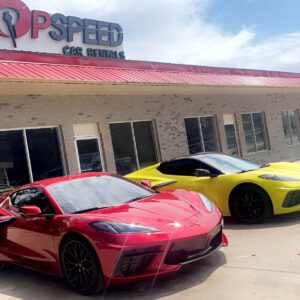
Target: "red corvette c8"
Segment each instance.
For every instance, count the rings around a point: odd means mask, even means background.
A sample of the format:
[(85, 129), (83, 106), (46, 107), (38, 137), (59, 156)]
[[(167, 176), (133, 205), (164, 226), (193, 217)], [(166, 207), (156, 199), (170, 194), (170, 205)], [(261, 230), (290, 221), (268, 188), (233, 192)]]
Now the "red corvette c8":
[(69, 285), (79, 293), (87, 295), (95, 293), (109, 284), (127, 283), (177, 271), (183, 265), (208, 256), (220, 247), (227, 245), (227, 240), (222, 231), (222, 214), (204, 195), (182, 190), (156, 192), (146, 187), (108, 173), (86, 173), (45, 180), (24, 186), (0, 197), (0, 265), (14, 264), (58, 276), (64, 276)]

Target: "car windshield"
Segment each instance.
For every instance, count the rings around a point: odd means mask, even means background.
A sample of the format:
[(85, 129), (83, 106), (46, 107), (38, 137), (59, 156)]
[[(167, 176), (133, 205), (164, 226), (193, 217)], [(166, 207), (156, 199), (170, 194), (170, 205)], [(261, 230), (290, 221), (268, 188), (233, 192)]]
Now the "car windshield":
[(219, 170), (223, 173), (225, 174), (232, 173), (241, 173), (250, 171), (255, 170), (261, 168), (261, 166), (257, 164), (248, 161), (240, 158), (227, 155), (215, 154), (211, 154), (213, 155), (204, 155), (199, 157), (200, 160), (205, 163)]
[(155, 193), (151, 191), (127, 180), (116, 176), (108, 175), (102, 176), (83, 178), (66, 181), (54, 184), (47, 187), (47, 189), (60, 206), (64, 213), (70, 214), (89, 211), (108, 207), (117, 206), (125, 203), (144, 198), (149, 197)]

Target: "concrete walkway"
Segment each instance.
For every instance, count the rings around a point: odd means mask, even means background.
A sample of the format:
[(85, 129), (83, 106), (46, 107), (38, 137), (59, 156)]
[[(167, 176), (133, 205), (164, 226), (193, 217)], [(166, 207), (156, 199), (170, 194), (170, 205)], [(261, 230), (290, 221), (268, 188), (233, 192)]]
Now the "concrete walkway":
[(266, 225), (252, 226), (236, 224), (228, 218), (226, 222), (226, 233), (230, 241), (230, 246), (226, 248), (207, 259), (186, 268), (179, 273), (159, 280), (153, 284), (149, 282), (120, 287), (111, 288), (104, 293), (93, 297), (82, 297), (69, 290), (64, 284), (63, 280), (40, 274), (20, 268), (15, 267), (5, 271), (0, 271), (0, 299), (48, 300), (59, 299), (69, 300), (86, 299), (111, 299), (122, 300), (129, 299), (133, 300), (144, 299), (213, 300), (245, 300), (249, 299), (258, 300), (273, 300), (277, 299), (290, 300), (300, 300), (300, 213), (290, 215), (278, 216)]

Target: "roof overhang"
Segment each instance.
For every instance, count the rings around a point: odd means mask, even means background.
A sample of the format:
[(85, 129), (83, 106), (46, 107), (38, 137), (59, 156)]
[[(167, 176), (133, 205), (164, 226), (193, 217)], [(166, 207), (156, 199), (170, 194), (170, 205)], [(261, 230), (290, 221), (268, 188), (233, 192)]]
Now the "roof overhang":
[(0, 51), (0, 82), (1, 94), (41, 94), (100, 95), (167, 94), (213, 94), (217, 93), (228, 94), (279, 92), (284, 93), (299, 93), (300, 87), (300, 74), (296, 73), (278, 72), (240, 69), (204, 67), (196, 66), (156, 63), (152, 62), (106, 60), (102, 59), (63, 56), (59, 55), (39, 54), (26, 52)]

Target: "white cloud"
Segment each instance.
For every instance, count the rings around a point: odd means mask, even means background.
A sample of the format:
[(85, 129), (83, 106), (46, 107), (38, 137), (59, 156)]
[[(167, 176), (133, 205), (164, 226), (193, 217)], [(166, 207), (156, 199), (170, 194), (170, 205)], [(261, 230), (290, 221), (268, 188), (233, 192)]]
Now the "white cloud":
[(60, 12), (66, 15), (73, 15), (120, 23), (124, 29), (125, 39), (124, 45), (126, 53), (128, 59), (215, 66), (222, 66), (279, 70), (300, 71), (300, 32), (290, 33), (272, 38), (259, 43), (255, 42), (255, 28), (243, 28), (236, 34), (227, 33), (216, 24), (211, 24), (203, 21), (206, 9), (214, 0), (152, 0), (148, 1), (136, 0), (92, 0), (88, 1), (80, 0), (67, 1), (55, 0), (24, 0), (31, 9), (39, 9), (54, 13)]

